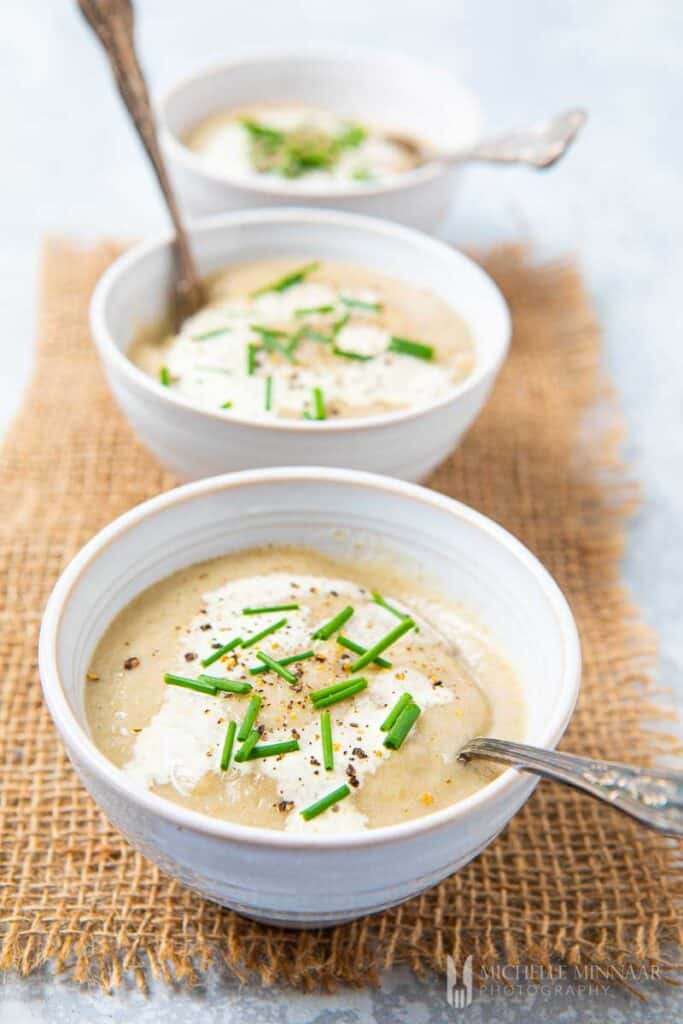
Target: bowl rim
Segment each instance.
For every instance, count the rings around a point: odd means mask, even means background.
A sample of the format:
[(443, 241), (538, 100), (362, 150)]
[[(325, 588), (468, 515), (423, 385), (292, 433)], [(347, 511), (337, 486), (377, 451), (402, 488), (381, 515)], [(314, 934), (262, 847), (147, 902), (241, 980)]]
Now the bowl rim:
[(286, 434), (338, 433), (379, 428), (420, 418), (449, 405), (473, 390), (487, 378), (495, 378), (508, 354), (512, 330), (511, 315), (506, 301), (497, 285), (487, 272), (464, 252), (414, 229), (381, 219), (348, 212), (291, 206), (284, 208), (268, 208), (218, 214), (192, 221), (188, 227), (191, 245), (195, 238), (242, 225), (269, 223), (321, 223), (331, 230), (336, 226), (375, 234), (393, 242), (447, 258), (477, 276), (490, 293), (486, 303), (495, 305), (502, 321), (502, 337), (498, 352), (487, 361), (477, 359), (471, 373), (442, 396), (427, 404), (368, 416), (321, 420), (275, 418), (270, 420), (234, 414), (229, 410), (207, 409), (161, 384), (134, 364), (127, 354), (118, 347), (109, 329), (106, 311), (110, 293), (142, 261), (155, 252), (172, 246), (174, 235), (170, 231), (137, 244), (117, 257), (97, 282), (90, 301), (89, 314), (92, 335), (102, 358), (113, 362), (118, 370), (140, 387), (171, 407), (176, 406), (216, 421)]
[(464, 520), (502, 545), (535, 577), (557, 620), (565, 655), (558, 704), (537, 737), (526, 739), (540, 746), (554, 748), (566, 729), (578, 698), (581, 674), (581, 651), (577, 627), (566, 598), (546, 568), (520, 541), (497, 523), (460, 502), (422, 486), (367, 472), (316, 467), (289, 467), (241, 471), (189, 483), (145, 501), (109, 523), (80, 550), (59, 577), (45, 608), (39, 639), (39, 668), (43, 695), (61, 739), (85, 766), (84, 776), (93, 775), (127, 801), (135, 803), (143, 812), (158, 816), (171, 825), (200, 834), (250, 845), (304, 850), (335, 849), (375, 846), (431, 832), (464, 819), (503, 799), (513, 805), (526, 784), (522, 774), (514, 768), (507, 768), (497, 778), (462, 800), (440, 810), (406, 822), (348, 834), (305, 835), (228, 822), (183, 807), (134, 784), (99, 751), (70, 708), (57, 666), (57, 647), (64, 610), (83, 571), (98, 559), (99, 553), (140, 522), (172, 506), (188, 502), (208, 493), (268, 482), (294, 483), (308, 481), (367, 487), (435, 507)]
[(332, 45), (316, 46), (311, 44), (300, 47), (265, 47), (228, 60), (216, 60), (200, 64), (180, 77), (163, 92), (155, 104), (161, 141), (168, 149), (172, 158), (187, 171), (215, 184), (284, 200), (311, 199), (330, 202), (366, 198), (391, 193), (432, 181), (450, 172), (452, 168), (437, 159), (403, 173), (388, 182), (355, 186), (352, 190), (330, 188), (313, 192), (299, 191), (283, 186), (214, 171), (205, 164), (201, 156), (189, 148), (168, 124), (168, 109), (176, 96), (205, 78), (231, 69), (249, 65), (258, 65), (286, 59), (304, 61), (313, 57), (332, 60), (364, 59), (368, 61), (402, 64), (424, 74), (439, 74), (454, 87), (471, 109), (476, 125), (473, 142), (481, 137), (482, 109), (478, 94), (460, 81), (449, 69), (400, 51), (362, 46), (346, 47)]

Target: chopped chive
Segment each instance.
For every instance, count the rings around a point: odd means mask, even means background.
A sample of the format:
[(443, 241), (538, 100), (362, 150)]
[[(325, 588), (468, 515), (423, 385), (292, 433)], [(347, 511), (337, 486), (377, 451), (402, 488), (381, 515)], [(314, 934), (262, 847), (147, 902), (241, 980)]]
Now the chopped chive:
[(215, 329), (196, 335), (192, 335), (192, 340), (197, 342), (207, 340), (231, 332), (231, 327), (223, 327)]
[(409, 704), (413, 703), (412, 695), (406, 692), (397, 701), (380, 727), (382, 731), (389, 732), (400, 716), (402, 712)]
[(376, 302), (367, 302), (345, 296), (341, 296), (341, 302), (348, 307), (354, 309), (358, 309), (370, 312), (380, 312), (383, 308), (382, 303)]
[(305, 277), (319, 268), (320, 262), (312, 262), (296, 270), (289, 273), (269, 284), (262, 286), (251, 293), (251, 297), (255, 298), (270, 292), (282, 292), (303, 281)]
[(300, 812), (305, 821), (309, 821), (316, 817), (333, 805), (350, 795), (350, 788), (345, 783)]
[(387, 350), (401, 354), (408, 355), (425, 360), (432, 360), (434, 356), (434, 347), (400, 337), (392, 336)]
[(256, 354), (257, 356), (258, 346), (254, 343), (249, 343), (247, 347), (247, 374), (250, 376), (254, 375), (257, 365)]
[[(284, 666), (304, 660), (310, 659), (315, 656), (315, 652), (311, 650), (307, 651), (280, 659), (277, 659), (279, 665)], [(264, 664), (259, 664), (249, 669), (250, 674), (254, 675), (262, 673), (270, 670), (268, 665)]]
[(159, 379), (162, 386), (166, 387), (170, 387), (171, 383), (171, 377), (167, 366), (162, 366), (159, 371)]
[(349, 350), (342, 349), (335, 345), (334, 345), (332, 350), (333, 354), (339, 357), (359, 361), (369, 361), (375, 357)]
[(383, 598), (382, 595), (376, 592), (372, 592), (372, 597), (374, 602), (388, 611), (403, 621), (411, 616), (407, 613), (401, 612), (399, 609), (392, 605)]
[(314, 341), (327, 345), (331, 344), (332, 340), (329, 336), (308, 327), (303, 327), (299, 333), (304, 336)]
[(327, 640), (331, 635), (342, 627), (351, 617), (354, 613), (354, 609), (350, 606), (346, 606), (343, 610), (326, 623), (322, 625), (312, 634), (312, 638), (316, 639)]
[(242, 647), (247, 648), (252, 646), (262, 640), (267, 636), (283, 627), (288, 621), (286, 617), (285, 616), (253, 636), (242, 642)]
[[(260, 733), (256, 729), (252, 729), (246, 737), (234, 758), (235, 762), (242, 763), (250, 758), (250, 756), (260, 737)], [(238, 732), (238, 734), (238, 740), (240, 737)]]
[(280, 755), (300, 750), (299, 742), (294, 738), (293, 740), (284, 741), (270, 744), (257, 745), (253, 746), (248, 758), (250, 760)]
[(275, 328), (267, 327), (262, 325), (250, 324), (250, 329), (254, 332), (259, 334), (263, 337), (272, 338), (287, 338), (288, 336), (287, 332)]
[(332, 336), (334, 340), (336, 337), (349, 320), (350, 318), (350, 314), (347, 310), (340, 318), (333, 323), (332, 328)]
[(238, 732), (237, 737), (240, 742), (244, 742), (249, 735), (252, 729), (262, 702), (262, 697), (258, 694), (254, 694), (251, 698)]
[(299, 604), (295, 603), (257, 607), (246, 607), (242, 609), (242, 615), (254, 615), (284, 611), (297, 610), (300, 608)]
[(349, 677), (321, 689), (312, 691), (308, 694), (313, 701), (324, 698), (347, 688), (350, 684), (354, 684), (361, 681), (365, 681), (362, 676), (353, 678)]
[(290, 684), (295, 684), (299, 681), (295, 675), (277, 661), (264, 652), (259, 650), (256, 654), (266, 666)]
[(320, 722), (323, 762), (325, 770), (332, 771), (334, 767), (334, 760), (331, 725), (330, 715), (327, 710), (322, 710), (320, 717)]
[(317, 420), (324, 420), (327, 418), (324, 398), (322, 390), (318, 387), (314, 387), (313, 392), (314, 418)]
[(350, 681), (348, 685), (324, 697), (315, 697), (311, 695), (315, 709), (319, 709), (326, 708), (353, 696), (367, 688), (367, 682), (363, 677), (356, 680)]
[(242, 637), (238, 637), (228, 642), (228, 643), (214, 651), (211, 655), (201, 661), (201, 666), (206, 668), (231, 651), (242, 643)]
[(193, 679), (169, 673), (164, 674), (164, 680), (166, 684), (173, 685), (210, 695), (215, 696), (217, 691), (215, 685), (211, 684), (200, 679)]
[(249, 682), (225, 679), (208, 675), (202, 674), (198, 677), (201, 681), (211, 685), (218, 691), (226, 692), (243, 695), (252, 691), (253, 687)]
[(267, 376), (265, 383), (265, 396), (264, 400), (265, 406), (266, 411), (270, 411), (272, 406), (273, 379), (272, 376)]
[(372, 662), (378, 654), (380, 654), (398, 640), (402, 636), (410, 630), (415, 628), (415, 622), (410, 618), (405, 618), (397, 626), (370, 648), (353, 663), (350, 668), (352, 672), (358, 671)]
[(313, 307), (306, 307), (295, 310), (294, 315), (298, 318), (310, 315), (322, 315), (331, 313), (335, 311), (335, 306), (330, 304)]
[(398, 750), (420, 715), (422, 711), (416, 703), (412, 702), (405, 706), (401, 713), (389, 732), (384, 741), (384, 746), (390, 749)]
[(282, 132), (267, 125), (262, 124), (250, 118), (240, 118), (241, 125), (253, 136), (259, 139), (264, 139), (273, 144), (278, 145), (284, 141), (284, 136)]
[(222, 409), (228, 409), (232, 408), (234, 402), (230, 401), (225, 401), (227, 402), (222, 403), (220, 407)]
[[(357, 654), (365, 654), (367, 649), (361, 645), (356, 643), (345, 636), (340, 634), (336, 638), (339, 645), (348, 649)], [(380, 656), (379, 656), (374, 659), (374, 663), (383, 668), (387, 669), (392, 667), (391, 662), (388, 661)]]
[(221, 771), (226, 771), (229, 766), (235, 739), (236, 725), (236, 721), (231, 721), (228, 726), (221, 755), (220, 765)]
[(354, 148), (360, 145), (364, 141), (367, 136), (367, 131), (362, 125), (354, 123), (349, 123), (342, 133), (337, 137), (336, 142), (337, 146), (344, 148)]

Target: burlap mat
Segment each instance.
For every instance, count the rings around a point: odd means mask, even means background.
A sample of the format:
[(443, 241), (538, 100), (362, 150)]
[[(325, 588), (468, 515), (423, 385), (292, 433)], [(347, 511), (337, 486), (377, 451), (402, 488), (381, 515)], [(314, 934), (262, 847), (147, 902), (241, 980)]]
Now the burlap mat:
[[(186, 890), (147, 862), (121, 839), (90, 800), (68, 764), (41, 698), (36, 662), (36, 646), (42, 607), (59, 572), (87, 539), (114, 516), (174, 483), (136, 443), (110, 397), (89, 338), (86, 310), (91, 288), (117, 250), (110, 244), (84, 249), (56, 241), (45, 256), (37, 362), (22, 412), (4, 445), (0, 513), (0, 570), (2, 577), (0, 843), (0, 967), (29, 972), (45, 962), (108, 988), (133, 975), (142, 986), (149, 971), (169, 979), (195, 980), (216, 960), (237, 974), (306, 987), (373, 981), (382, 969), (406, 961), (416, 970), (443, 969), (449, 952), (457, 962), (474, 953), (476, 965), (506, 962), (547, 964), (555, 956), (576, 964), (663, 962), (663, 945), (680, 937), (681, 878), (673, 844), (590, 800), (545, 782), (507, 829), (478, 859), (451, 879), (399, 908), (347, 926), (306, 934), (254, 925)], [(462, 447), (436, 474), (430, 484), (491, 515), (524, 541), (548, 567), (568, 596), (580, 625), (585, 663), (582, 697), (564, 747), (581, 753), (644, 764), (674, 748), (674, 739), (642, 723), (667, 717), (653, 700), (654, 642), (617, 583), (624, 518), (636, 499), (617, 462), (619, 426), (599, 374), (599, 332), (576, 271), (570, 266), (531, 267), (519, 249), (492, 252), (483, 261), (510, 300), (516, 327), (512, 353), (491, 402)]]

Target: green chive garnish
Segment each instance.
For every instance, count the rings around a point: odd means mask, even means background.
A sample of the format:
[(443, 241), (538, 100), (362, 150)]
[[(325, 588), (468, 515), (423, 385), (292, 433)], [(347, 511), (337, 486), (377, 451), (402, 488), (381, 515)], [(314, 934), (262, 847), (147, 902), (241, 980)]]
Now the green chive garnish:
[(242, 637), (237, 637), (218, 649), (201, 661), (201, 667), (207, 667), (214, 663), (223, 656), (231, 651), (242, 643)]
[(350, 313), (347, 311), (337, 320), (333, 323), (332, 328), (332, 335), (333, 339), (335, 338), (350, 319)]
[(266, 666), (290, 684), (296, 684), (298, 681), (297, 677), (286, 668), (281, 665), (278, 661), (272, 658), (264, 652), (259, 650), (256, 654)]
[(301, 607), (296, 603), (290, 603), (280, 605), (256, 607), (246, 607), (242, 609), (242, 614), (247, 615), (254, 615), (284, 611), (297, 610)]
[(231, 721), (228, 726), (221, 755), (220, 765), (221, 771), (226, 771), (229, 766), (235, 739), (236, 725), (235, 721)]
[(219, 407), (222, 409), (228, 409), (232, 408), (233, 402), (231, 401), (226, 401)]
[(282, 292), (299, 283), (310, 274), (319, 268), (320, 262), (312, 262), (300, 268), (285, 275), (274, 282), (261, 287), (251, 293), (251, 297), (255, 298), (259, 296), (273, 291), (278, 292)]
[(200, 334), (192, 336), (192, 340), (197, 342), (206, 340), (229, 333), (230, 333), (232, 329), (228, 327), (223, 327), (211, 330)]
[(286, 617), (283, 618), (272, 624), (253, 636), (242, 642), (242, 647), (247, 648), (252, 646), (262, 640), (267, 636), (283, 627), (288, 621)]
[(287, 332), (275, 328), (263, 326), (261, 325), (251, 324), (250, 329), (263, 337), (272, 338), (287, 338), (288, 336)]
[(354, 684), (358, 682), (365, 681), (363, 677), (358, 677), (352, 678), (350, 677), (339, 681), (321, 689), (312, 691), (309, 694), (310, 698), (315, 702), (320, 699), (325, 698), (347, 688), (350, 684)]
[(338, 630), (350, 619), (354, 612), (354, 610), (351, 606), (347, 606), (333, 618), (321, 626), (312, 634), (312, 638), (316, 639), (327, 640), (332, 634)]
[(329, 771), (333, 770), (334, 766), (333, 747), (330, 715), (328, 711), (322, 710), (320, 717), (321, 738), (324, 769)]
[(318, 691), (310, 694), (311, 698), (316, 709), (326, 708), (353, 696), (367, 688), (367, 681), (360, 677), (353, 680), (349, 680), (346, 684), (338, 688), (327, 688), (334, 690), (327, 695), (323, 696), (320, 695), (322, 691)]
[(397, 617), (402, 620), (410, 618), (410, 614), (402, 612), (397, 608), (388, 602), (378, 592), (372, 592), (373, 601)]
[(384, 746), (390, 749), (398, 750), (420, 715), (421, 710), (416, 703), (412, 702), (405, 706), (401, 713), (389, 732), (384, 741)]
[(363, 354), (349, 350), (342, 349), (335, 345), (334, 344), (332, 351), (334, 355), (343, 358), (359, 361), (369, 361), (374, 357), (369, 355)]
[(326, 411), (323, 393), (319, 387), (313, 387), (313, 394), (314, 419), (319, 420), (326, 420)]
[(202, 674), (198, 678), (203, 682), (213, 686), (215, 690), (220, 691), (243, 695), (252, 691), (253, 687), (249, 682), (225, 679), (208, 675)]
[(159, 379), (162, 386), (166, 387), (170, 387), (171, 383), (171, 377), (167, 366), (162, 366), (159, 371)]
[[(357, 654), (365, 654), (367, 649), (361, 645), (356, 643), (345, 636), (340, 634), (336, 638), (339, 645), (348, 649)], [(387, 669), (392, 667), (391, 662), (388, 661), (380, 656), (379, 656), (374, 659), (374, 663), (383, 668)]]
[(378, 302), (367, 302), (345, 296), (341, 296), (341, 302), (348, 307), (352, 309), (358, 309), (370, 312), (379, 312), (383, 309), (383, 305)]
[(249, 376), (254, 375), (257, 365), (256, 354), (257, 356), (258, 346), (254, 343), (249, 343), (247, 349), (247, 373)]
[(382, 731), (389, 732), (392, 728), (405, 708), (413, 702), (412, 694), (405, 692), (398, 700), (389, 713), (387, 717), (380, 727)]
[(328, 336), (320, 332), (314, 330), (308, 327), (303, 327), (299, 333), (303, 336), (320, 343), (328, 345), (331, 343), (332, 339)]
[(249, 735), (252, 729), (262, 702), (262, 697), (258, 694), (254, 694), (251, 698), (238, 732), (237, 737), (240, 742), (244, 742)]
[(322, 305), (315, 307), (308, 307), (297, 309), (294, 314), (296, 318), (304, 317), (310, 315), (325, 315), (334, 312), (336, 306), (332, 305)]
[(284, 139), (283, 132), (249, 118), (241, 118), (241, 124), (251, 135), (258, 139), (263, 139), (274, 145), (279, 145)]
[(200, 679), (193, 679), (169, 673), (164, 674), (164, 680), (166, 684), (173, 685), (210, 695), (215, 696), (217, 691), (215, 685), (205, 682)]
[(266, 411), (270, 411), (272, 406), (273, 379), (272, 376), (267, 376), (265, 383), (265, 396), (264, 400), (265, 406)]
[(434, 351), (433, 347), (416, 341), (399, 337), (393, 336), (388, 346), (388, 350), (401, 354), (407, 355), (426, 360), (432, 360), (434, 356)]
[(382, 653), (402, 636), (410, 630), (415, 628), (415, 622), (410, 618), (405, 618), (397, 626), (370, 648), (353, 663), (349, 669), (353, 672), (358, 671), (366, 666), (375, 659), (377, 655)]
[[(315, 651), (309, 650), (304, 652), (276, 660), (280, 666), (284, 666), (315, 657)], [(270, 670), (268, 665), (264, 664), (259, 664), (249, 669), (250, 674), (259, 674)]]
[(235, 762), (242, 763), (247, 760), (248, 760), (261, 735), (257, 730), (253, 729), (247, 736), (234, 758)]
[(253, 746), (249, 755), (249, 760), (274, 756), (296, 751), (300, 749), (298, 741), (295, 739), (269, 744), (257, 745)]
[(300, 812), (305, 821), (309, 821), (316, 817), (333, 805), (350, 795), (350, 789), (345, 783)]

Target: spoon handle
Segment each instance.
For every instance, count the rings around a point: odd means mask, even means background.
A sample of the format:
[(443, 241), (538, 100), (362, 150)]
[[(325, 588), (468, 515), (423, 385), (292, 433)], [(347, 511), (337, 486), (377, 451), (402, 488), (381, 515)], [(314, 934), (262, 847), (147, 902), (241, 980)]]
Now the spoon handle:
[(182, 319), (196, 310), (202, 302), (204, 289), (192, 255), (176, 199), (159, 146), (153, 112), (145, 79), (136, 52), (134, 40), (134, 14), (131, 0), (78, 0), (82, 14), (100, 41), (107, 56), (121, 96), (130, 114), (139, 137), (152, 165), (166, 202), (175, 231), (175, 248), (177, 263), (176, 300), (178, 316)]
[(452, 162), (471, 161), (512, 164), (517, 163), (529, 165), (541, 169), (549, 168), (562, 157), (570, 146), (587, 118), (586, 112), (580, 108), (572, 108), (540, 124), (503, 136), (485, 141), (460, 154), (453, 154)]
[(479, 737), (467, 743), (459, 753), (459, 757), (466, 759), (477, 757), (503, 762), (548, 778), (571, 785), (634, 817), (645, 825), (669, 835), (683, 837), (683, 772), (640, 768), (611, 762), (594, 760), (497, 739)]

